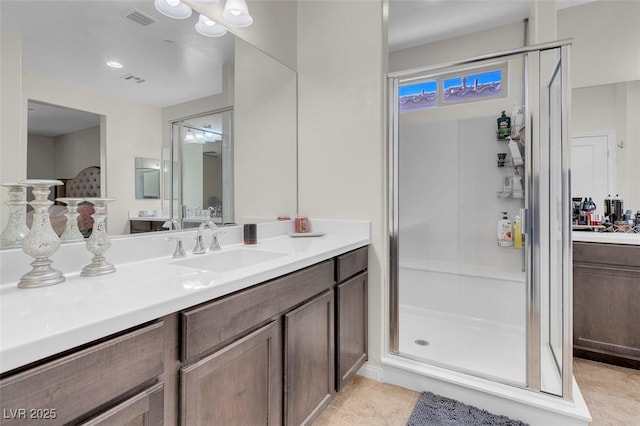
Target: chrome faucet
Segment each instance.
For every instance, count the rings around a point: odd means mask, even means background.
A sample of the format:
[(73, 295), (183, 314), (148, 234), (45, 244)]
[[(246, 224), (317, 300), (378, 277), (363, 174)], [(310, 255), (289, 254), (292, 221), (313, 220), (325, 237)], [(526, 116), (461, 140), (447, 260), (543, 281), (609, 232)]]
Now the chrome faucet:
[(177, 219), (173, 218), (168, 220), (163, 223), (162, 227), (170, 230), (173, 229), (177, 230), (181, 230), (181, 226), (179, 221)]
[(212, 220), (205, 220), (199, 225), (196, 238), (196, 244), (193, 250), (193, 254), (203, 254), (206, 250), (204, 245), (203, 236), (203, 231), (206, 229), (211, 229), (213, 233), (212, 241), (209, 250), (212, 251), (216, 251), (221, 249), (217, 239), (217, 232), (218, 228)]
[(176, 247), (174, 251), (173, 256), (175, 258), (179, 258), (186, 257), (186, 254), (183, 248), (182, 241), (180, 238), (174, 237), (168, 237), (164, 239), (166, 240), (164, 241), (170, 241), (175, 240), (176, 242)]

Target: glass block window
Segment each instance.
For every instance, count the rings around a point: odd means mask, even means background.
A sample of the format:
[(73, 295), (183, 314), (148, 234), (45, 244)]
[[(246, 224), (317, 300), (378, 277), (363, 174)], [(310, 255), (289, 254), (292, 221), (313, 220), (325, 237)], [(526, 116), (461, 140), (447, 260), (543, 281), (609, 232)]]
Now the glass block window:
[(489, 97), (499, 97), (503, 95), (503, 70), (494, 70), (492, 71), (456, 76), (442, 80), (442, 86), (443, 92), (442, 102), (446, 104), (456, 102), (466, 102)]
[(507, 61), (501, 64), (464, 71), (454, 72), (437, 76), (425, 76), (423, 81), (413, 79), (399, 85), (398, 92), (399, 112), (415, 111), (427, 108), (435, 108), (460, 103), (478, 101), (498, 97), (503, 97), (507, 95)]
[(437, 90), (438, 86), (438, 82), (434, 80), (399, 87), (399, 110), (400, 112), (412, 110), (436, 107), (438, 103), (438, 94)]

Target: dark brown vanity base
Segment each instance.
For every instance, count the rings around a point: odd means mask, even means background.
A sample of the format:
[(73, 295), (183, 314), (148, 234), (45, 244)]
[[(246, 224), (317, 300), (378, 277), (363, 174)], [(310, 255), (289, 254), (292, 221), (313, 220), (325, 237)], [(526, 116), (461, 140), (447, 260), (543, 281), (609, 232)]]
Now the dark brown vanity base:
[(574, 333), (574, 356), (636, 369), (640, 368), (640, 246), (629, 245), (574, 242), (573, 277)]

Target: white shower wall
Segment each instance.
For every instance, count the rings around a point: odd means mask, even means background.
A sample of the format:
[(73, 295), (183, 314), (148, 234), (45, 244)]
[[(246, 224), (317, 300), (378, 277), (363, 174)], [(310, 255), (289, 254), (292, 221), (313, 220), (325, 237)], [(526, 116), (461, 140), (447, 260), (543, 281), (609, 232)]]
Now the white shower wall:
[(437, 122), (405, 123), (402, 116), (400, 156), (400, 257), (499, 268), (507, 272), (521, 272), (523, 268), (522, 250), (511, 247), (499, 247), (497, 243), (497, 222), (503, 216), (499, 213), (506, 210), (512, 221), (522, 205), (522, 199), (499, 199), (496, 194), (502, 189), (503, 177), (514, 174), (513, 167), (497, 167), (497, 152), (508, 152), (507, 142), (495, 140), (496, 118), (500, 111), (496, 111), (496, 115)]

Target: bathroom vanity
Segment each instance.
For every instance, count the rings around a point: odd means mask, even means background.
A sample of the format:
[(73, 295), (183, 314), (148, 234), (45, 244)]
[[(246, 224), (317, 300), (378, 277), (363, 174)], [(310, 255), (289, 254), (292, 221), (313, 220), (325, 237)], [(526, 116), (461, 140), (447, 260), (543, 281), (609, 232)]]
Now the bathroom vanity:
[(640, 369), (640, 333), (638, 329), (640, 322), (640, 311), (637, 306), (640, 299), (640, 234), (620, 234), (574, 233), (573, 254), (574, 356)]
[[(68, 277), (66, 284), (40, 289), (24, 290), (2, 287), (3, 304), (9, 301), (22, 305), (2, 312), (3, 345), (0, 351), (2, 374), (0, 381), (2, 424), (79, 424), (88, 425), (127, 424), (225, 424), (251, 424), (288, 425), (311, 424), (367, 359), (367, 298), (368, 224), (365, 233), (347, 235), (329, 234), (319, 238), (291, 238), (286, 235), (261, 240), (254, 249), (236, 245), (186, 259), (156, 259), (118, 266), (119, 270), (107, 278)], [(30, 305), (42, 303), (48, 298), (50, 304), (33, 310)], [(76, 300), (63, 301), (72, 292)], [(117, 294), (129, 285), (130, 293)], [(190, 236), (191, 230), (177, 234)], [(26, 323), (21, 333), (21, 319)]]

